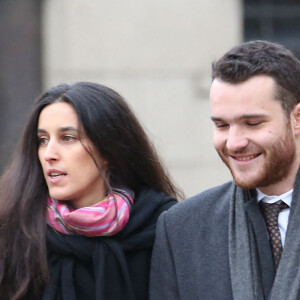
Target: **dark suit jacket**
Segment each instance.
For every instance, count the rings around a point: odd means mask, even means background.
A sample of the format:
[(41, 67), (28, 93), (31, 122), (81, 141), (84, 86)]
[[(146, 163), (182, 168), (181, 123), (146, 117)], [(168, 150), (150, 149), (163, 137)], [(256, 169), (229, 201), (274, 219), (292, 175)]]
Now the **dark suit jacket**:
[[(156, 241), (153, 254), (150, 287), (150, 300), (160, 299), (169, 300), (194, 300), (198, 299), (209, 300), (232, 300), (232, 294), (229, 264), (228, 239), (230, 190), (231, 183), (227, 183), (221, 186), (211, 189), (182, 202), (161, 215), (157, 225)], [(256, 201), (255, 197), (245, 204), (245, 209), (254, 229), (257, 241), (257, 248), (259, 255), (261, 267), (261, 275), (265, 296), (268, 295), (274, 279), (274, 270), (266, 226)]]

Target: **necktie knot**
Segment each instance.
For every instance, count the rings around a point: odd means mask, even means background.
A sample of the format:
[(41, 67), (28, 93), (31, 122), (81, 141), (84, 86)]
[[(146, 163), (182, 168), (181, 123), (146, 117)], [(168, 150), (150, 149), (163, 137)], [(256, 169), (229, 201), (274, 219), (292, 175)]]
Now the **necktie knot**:
[(289, 208), (289, 206), (285, 203), (282, 201), (280, 200), (274, 203), (267, 203), (260, 201), (259, 205), (260, 205), (261, 210), (265, 219), (267, 226), (278, 226), (278, 216), (280, 211), (284, 209)]

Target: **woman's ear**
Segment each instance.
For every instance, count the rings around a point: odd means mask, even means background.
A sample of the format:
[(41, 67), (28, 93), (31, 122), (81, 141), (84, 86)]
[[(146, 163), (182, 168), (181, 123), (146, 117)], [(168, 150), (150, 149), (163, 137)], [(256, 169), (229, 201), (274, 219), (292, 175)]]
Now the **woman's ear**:
[(102, 168), (106, 173), (108, 169), (108, 162), (105, 160), (104, 160), (100, 163), (102, 163)]
[(295, 135), (299, 135), (300, 133), (300, 103), (298, 103), (294, 108), (292, 111), (291, 115), (291, 119), (293, 128)]

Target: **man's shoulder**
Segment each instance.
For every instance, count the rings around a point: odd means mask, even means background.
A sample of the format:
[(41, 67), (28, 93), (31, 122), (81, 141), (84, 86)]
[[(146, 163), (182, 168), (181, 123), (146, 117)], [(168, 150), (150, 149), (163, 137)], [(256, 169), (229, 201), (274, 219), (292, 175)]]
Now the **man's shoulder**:
[(231, 194), (233, 182), (231, 181), (223, 184), (206, 190), (181, 202), (169, 209), (166, 213), (167, 217), (173, 217), (177, 218), (192, 214), (193, 215), (197, 214), (197, 212), (201, 212), (205, 213), (208, 210), (214, 210), (216, 207), (221, 208), (228, 205)]

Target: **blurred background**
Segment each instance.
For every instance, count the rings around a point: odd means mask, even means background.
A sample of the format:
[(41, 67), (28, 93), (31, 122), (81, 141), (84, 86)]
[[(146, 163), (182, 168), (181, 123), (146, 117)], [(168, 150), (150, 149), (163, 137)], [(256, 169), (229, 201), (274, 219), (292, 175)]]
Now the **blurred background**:
[(79, 81), (92, 81), (104, 84), (116, 90), (125, 98), (137, 115), (156, 147), (173, 179), (188, 197), (210, 187), (230, 180), (231, 176), (216, 154), (212, 144), (212, 125), (210, 120), (209, 97), (211, 63), (232, 47), (243, 41), (263, 39), (279, 42), (286, 46), (300, 58), (300, 0), (120, 0), (0, 0), (0, 169), (2, 173), (21, 135), (26, 120), (34, 101), (41, 91), (59, 83)]

